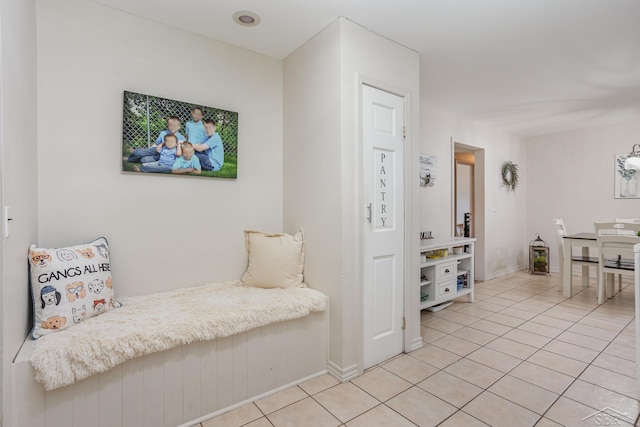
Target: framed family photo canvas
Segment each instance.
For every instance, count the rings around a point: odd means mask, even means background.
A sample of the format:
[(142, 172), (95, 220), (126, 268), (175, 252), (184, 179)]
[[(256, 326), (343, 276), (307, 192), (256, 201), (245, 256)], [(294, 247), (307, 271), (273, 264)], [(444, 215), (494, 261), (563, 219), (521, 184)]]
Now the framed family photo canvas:
[(238, 113), (217, 108), (143, 94), (125, 91), (123, 101), (122, 160), (122, 171), (145, 174), (226, 178), (237, 179), (238, 151)]
[(615, 162), (614, 169), (615, 167), (614, 186), (614, 198), (619, 199), (636, 199), (640, 198), (639, 185), (640, 178), (638, 175), (638, 171), (634, 169), (625, 169), (624, 165), (629, 153), (622, 153), (620, 154), (615, 154)]

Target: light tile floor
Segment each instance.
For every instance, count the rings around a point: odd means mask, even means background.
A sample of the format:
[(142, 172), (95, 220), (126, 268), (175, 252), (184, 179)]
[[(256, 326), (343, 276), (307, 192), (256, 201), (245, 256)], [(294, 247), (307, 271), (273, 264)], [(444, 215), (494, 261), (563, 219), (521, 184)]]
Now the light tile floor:
[(574, 298), (564, 298), (558, 288), (558, 276), (532, 276), (525, 272), (520, 272), (476, 285), (476, 303), (470, 304), (464, 299), (441, 311), (421, 313), (421, 325), (424, 347), (409, 354), (403, 354), (369, 369), (360, 377), (343, 384), (326, 374), (201, 423), (200, 427), (288, 427), (448, 426), (565, 426), (632, 425), (638, 414), (640, 404), (636, 399), (634, 300), (633, 284), (627, 282), (623, 290), (601, 306), (597, 306), (595, 282), (588, 288), (581, 288), (578, 277), (574, 278)]

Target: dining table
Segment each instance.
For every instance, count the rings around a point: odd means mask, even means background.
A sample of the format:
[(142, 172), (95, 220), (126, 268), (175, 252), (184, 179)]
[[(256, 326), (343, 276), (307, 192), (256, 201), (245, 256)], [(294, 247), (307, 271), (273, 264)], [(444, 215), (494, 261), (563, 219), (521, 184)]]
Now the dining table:
[[(579, 232), (581, 233), (571, 234), (564, 236), (563, 255), (562, 282), (563, 296), (568, 297), (572, 297), (571, 285), (573, 248), (582, 248), (582, 256), (585, 260), (589, 258), (589, 249), (597, 247), (597, 237), (595, 232)], [(589, 287), (589, 265), (582, 265), (582, 287)]]

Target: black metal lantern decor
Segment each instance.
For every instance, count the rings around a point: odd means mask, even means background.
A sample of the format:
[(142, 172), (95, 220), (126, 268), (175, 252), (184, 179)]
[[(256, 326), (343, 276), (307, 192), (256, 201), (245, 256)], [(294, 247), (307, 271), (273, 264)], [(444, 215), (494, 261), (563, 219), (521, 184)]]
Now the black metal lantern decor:
[(545, 241), (541, 239), (540, 235), (536, 233), (537, 238), (531, 241), (529, 245), (529, 270), (531, 274), (544, 274), (549, 275), (549, 245)]

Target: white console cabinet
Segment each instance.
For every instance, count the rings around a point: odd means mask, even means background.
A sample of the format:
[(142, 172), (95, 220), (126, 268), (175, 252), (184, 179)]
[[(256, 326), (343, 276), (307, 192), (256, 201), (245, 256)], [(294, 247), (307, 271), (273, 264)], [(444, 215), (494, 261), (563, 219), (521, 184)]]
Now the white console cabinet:
[[(475, 238), (449, 237), (423, 240), (420, 247), (420, 264), (421, 276), (419, 288), (420, 294), (420, 310), (430, 308), (435, 309), (442, 304), (455, 298), (467, 295), (469, 303), (474, 301), (474, 246)], [(437, 251), (447, 250), (448, 255), (436, 257)], [(454, 253), (454, 248), (458, 248), (461, 253)]]

